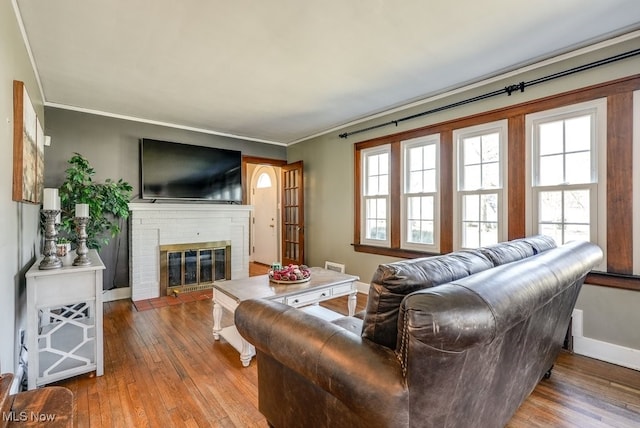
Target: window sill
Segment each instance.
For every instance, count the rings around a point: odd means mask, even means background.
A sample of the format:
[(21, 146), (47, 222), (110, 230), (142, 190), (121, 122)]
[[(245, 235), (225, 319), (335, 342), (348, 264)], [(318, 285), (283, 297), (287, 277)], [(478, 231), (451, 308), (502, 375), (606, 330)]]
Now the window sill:
[(370, 245), (356, 244), (352, 244), (356, 252), (360, 252), (394, 257), (410, 259), (412, 258), (427, 257), (440, 255), (440, 253), (428, 252), (396, 248), (382, 247), (374, 246)]
[(640, 291), (640, 276), (632, 275), (626, 275), (593, 271), (587, 275), (585, 283), (592, 285), (616, 288), (636, 291)]

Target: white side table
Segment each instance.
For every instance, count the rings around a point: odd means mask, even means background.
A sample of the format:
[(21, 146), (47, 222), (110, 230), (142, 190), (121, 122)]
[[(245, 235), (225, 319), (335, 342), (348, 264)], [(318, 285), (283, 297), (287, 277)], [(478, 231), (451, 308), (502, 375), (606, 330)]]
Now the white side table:
[(63, 265), (61, 269), (39, 270), (40, 256), (26, 274), (27, 288), (27, 316), (28, 390), (50, 383), (95, 370), (97, 376), (103, 375), (103, 309), (102, 302), (104, 265), (95, 250), (90, 250), (88, 256), (91, 261), (90, 266), (73, 266), (75, 251), (61, 258)]

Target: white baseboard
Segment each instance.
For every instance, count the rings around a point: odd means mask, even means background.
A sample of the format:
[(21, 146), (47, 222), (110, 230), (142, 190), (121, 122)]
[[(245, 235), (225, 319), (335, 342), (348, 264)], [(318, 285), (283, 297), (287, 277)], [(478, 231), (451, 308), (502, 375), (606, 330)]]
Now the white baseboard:
[(636, 370), (640, 370), (640, 350), (626, 347), (586, 337), (583, 336), (583, 310), (575, 309), (572, 316), (573, 349), (574, 353)]
[(131, 298), (131, 287), (119, 287), (108, 290), (103, 291), (103, 302), (107, 302), (112, 301)]
[(358, 281), (356, 281), (356, 288), (359, 293), (367, 294), (368, 296), (369, 288), (369, 284)]

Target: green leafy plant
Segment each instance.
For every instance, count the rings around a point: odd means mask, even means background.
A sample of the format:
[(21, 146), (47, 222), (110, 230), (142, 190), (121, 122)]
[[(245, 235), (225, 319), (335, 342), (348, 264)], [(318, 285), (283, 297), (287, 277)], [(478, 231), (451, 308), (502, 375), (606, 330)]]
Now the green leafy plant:
[(67, 177), (59, 189), (62, 215), (60, 229), (65, 237), (75, 242), (77, 241), (74, 221), (75, 213), (75, 205), (81, 203), (89, 205), (89, 214), (90, 218), (87, 227), (87, 247), (99, 250), (120, 232), (120, 221), (126, 219), (129, 214), (128, 204), (132, 190), (132, 186), (121, 179), (117, 181), (106, 179), (104, 183), (95, 183), (92, 178), (96, 172), (82, 155), (76, 153), (67, 161), (71, 165), (65, 172)]

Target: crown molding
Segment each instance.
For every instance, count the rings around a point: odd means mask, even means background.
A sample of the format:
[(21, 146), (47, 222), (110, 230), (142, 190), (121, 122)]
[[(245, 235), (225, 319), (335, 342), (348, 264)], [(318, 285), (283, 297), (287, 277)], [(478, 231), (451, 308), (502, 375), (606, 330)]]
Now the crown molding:
[(213, 135), (242, 140), (281, 146), (287, 146), (287, 144), (279, 142), (251, 137), (221, 132), (209, 129), (188, 126), (167, 122), (148, 119), (97, 110), (63, 104), (50, 102), (46, 102), (43, 104), (47, 107), (62, 109), (90, 114), (107, 117), (124, 120), (142, 123), (172, 128)]

